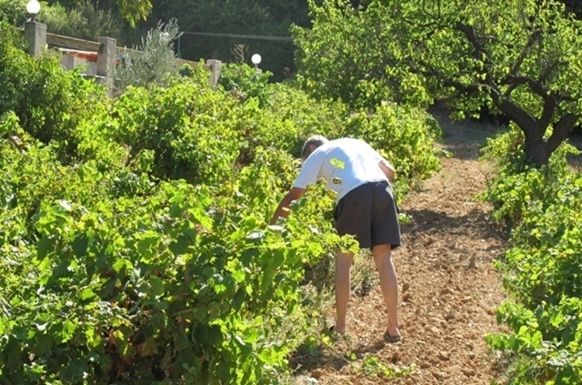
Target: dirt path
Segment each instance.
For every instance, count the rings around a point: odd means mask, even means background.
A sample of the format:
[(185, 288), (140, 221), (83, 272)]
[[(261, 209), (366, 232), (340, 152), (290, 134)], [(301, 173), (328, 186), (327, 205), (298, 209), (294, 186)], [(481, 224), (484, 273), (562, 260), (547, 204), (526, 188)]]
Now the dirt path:
[[(496, 376), (483, 336), (498, 330), (494, 308), (504, 301), (498, 275), (491, 263), (504, 250), (504, 240), (488, 223), (489, 207), (474, 197), (486, 187), (486, 177), (491, 171), (486, 164), (477, 161), (479, 149), (494, 130), (477, 124), (452, 124), (443, 111), (434, 111), (444, 130), (442, 147), (452, 153), (451, 157), (442, 159), (442, 170), (425, 183), (420, 191), (413, 194), (400, 204), (401, 210), (411, 216), (411, 222), (402, 225), (404, 245), (393, 254), (401, 291), (400, 306), (401, 328), (404, 339), (403, 344), (384, 344), (380, 338), (385, 327), (384, 308), (379, 287), (375, 286), (367, 296), (353, 295), (350, 301), (348, 319), (350, 336), (337, 342), (324, 353), (320, 366), (311, 370), (311, 383), (332, 384), (487, 384)], [(408, 373), (397, 378), (387, 378), (383, 373), (388, 368), (397, 368)]]

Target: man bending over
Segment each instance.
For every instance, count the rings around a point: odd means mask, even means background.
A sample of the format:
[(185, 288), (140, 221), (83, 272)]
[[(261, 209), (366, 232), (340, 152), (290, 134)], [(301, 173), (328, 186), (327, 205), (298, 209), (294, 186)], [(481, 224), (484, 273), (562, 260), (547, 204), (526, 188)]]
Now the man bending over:
[[(291, 189), (280, 202), (271, 221), (273, 225), (279, 217), (287, 216), (286, 208), (295, 200), (300, 198), (309, 184), (315, 184), (321, 177), (327, 182), (327, 188), (338, 193), (334, 216), (336, 229), (340, 235), (350, 234), (356, 237), (361, 248), (370, 248), (379, 274), (381, 288), (388, 315), (387, 326), (384, 337), (387, 342), (401, 342), (397, 311), (398, 293), (397, 276), (391, 258), (391, 251), (401, 245), (401, 236), (393, 190), (390, 183), (394, 177), (394, 167), (369, 145), (361, 140), (345, 138), (330, 141), (321, 136), (312, 136), (304, 144), (302, 154), (303, 164), (300, 172)], [(350, 270), (354, 255), (350, 252), (338, 252), (336, 259), (335, 294), (336, 300), (336, 321), (334, 330), (341, 334), (345, 334), (347, 306), (350, 293)]]

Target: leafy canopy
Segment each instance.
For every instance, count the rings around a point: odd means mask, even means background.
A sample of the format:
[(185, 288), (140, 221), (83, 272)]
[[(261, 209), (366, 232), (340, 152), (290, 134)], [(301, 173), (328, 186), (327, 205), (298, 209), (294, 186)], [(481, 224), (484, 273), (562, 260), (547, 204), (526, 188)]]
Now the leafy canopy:
[(60, 0), (56, 1), (52, 0), (47, 2), (49, 5), (60, 4), (68, 9), (85, 6), (90, 3), (97, 9), (109, 10), (113, 9), (126, 21), (133, 27), (135, 27), (136, 23), (142, 20), (146, 20), (152, 11), (153, 5), (150, 0), (70, 0)]
[(538, 165), (547, 163), (549, 156), (565, 138), (582, 113), (580, 79), (582, 74), (580, 22), (566, 12), (563, 4), (555, 1), (515, 0), (500, 2), (490, 0), (454, 1), (411, 1), (393, 2), (376, 0), (370, 1), (366, 8), (354, 8), (339, 1), (330, 1), (319, 7), (311, 2), (314, 25), (311, 30), (296, 28), (295, 33), (299, 54), (300, 78), (306, 88), (320, 95), (342, 99), (357, 106), (375, 107), (384, 99), (427, 105), (435, 97), (451, 97), (460, 115), (475, 115), (484, 106), (502, 112), (518, 125), (525, 135), (525, 154)]

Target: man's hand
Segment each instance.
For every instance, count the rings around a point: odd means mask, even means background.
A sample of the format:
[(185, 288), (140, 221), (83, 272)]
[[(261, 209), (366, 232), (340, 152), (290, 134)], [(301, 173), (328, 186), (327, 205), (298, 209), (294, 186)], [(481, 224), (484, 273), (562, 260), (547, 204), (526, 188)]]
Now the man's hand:
[(295, 200), (299, 199), (303, 194), (305, 190), (297, 187), (293, 187), (283, 198), (279, 204), (270, 222), (271, 225), (274, 225), (280, 217), (287, 217), (288, 213), (288, 210), (286, 210), (291, 204)]

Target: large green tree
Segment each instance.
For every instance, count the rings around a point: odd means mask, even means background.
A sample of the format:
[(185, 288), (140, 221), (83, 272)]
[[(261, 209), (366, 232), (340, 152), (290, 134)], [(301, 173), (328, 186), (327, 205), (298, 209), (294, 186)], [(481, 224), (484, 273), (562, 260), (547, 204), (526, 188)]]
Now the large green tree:
[(24, 0), (0, 0), (0, 21), (7, 22), (11, 24), (21, 26), (27, 18), (28, 16), (25, 11), (26, 1)]
[(83, 7), (87, 3), (91, 3), (96, 10), (115, 10), (127, 22), (132, 26), (135, 26), (138, 21), (147, 19), (151, 12), (153, 5), (151, 0), (49, 0), (47, 4), (52, 5), (57, 3), (69, 9), (77, 7)]
[(364, 106), (373, 107), (385, 99), (420, 103), (430, 101), (432, 97), (451, 97), (456, 108), (465, 114), (475, 114), (483, 105), (503, 113), (522, 130), (525, 138), (524, 149), (526, 157), (536, 165), (546, 164), (551, 154), (565, 139), (582, 114), (581, 89), (582, 68), (580, 22), (565, 10), (564, 4), (555, 1), (519, 0), (497, 1), (493, 0), (405, 1), (370, 0), (365, 8), (356, 8), (336, 0), (318, 6), (311, 4), (314, 25), (312, 29), (297, 29), (295, 35), (300, 51), (298, 58), (303, 84), (315, 92), (323, 92), (325, 96), (338, 97)]

